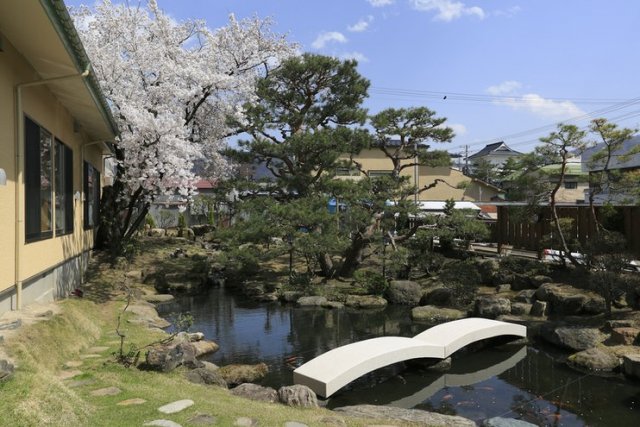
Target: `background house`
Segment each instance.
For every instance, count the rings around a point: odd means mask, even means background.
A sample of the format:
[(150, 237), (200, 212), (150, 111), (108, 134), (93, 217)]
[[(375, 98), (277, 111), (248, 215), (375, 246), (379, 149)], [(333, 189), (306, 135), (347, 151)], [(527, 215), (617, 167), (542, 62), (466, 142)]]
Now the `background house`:
[[(621, 147), (613, 152), (610, 160), (608, 166), (605, 166), (605, 160), (599, 161), (593, 161), (593, 156), (601, 151), (605, 148), (605, 144), (599, 144), (584, 151), (582, 155), (582, 171), (590, 175), (593, 175), (604, 170), (606, 168), (614, 173), (616, 179), (622, 179), (623, 175), (640, 174), (640, 135), (637, 135), (632, 138), (624, 142)], [(637, 202), (638, 194), (638, 185), (640, 182), (636, 179), (636, 184), (627, 182), (621, 185), (610, 184), (605, 182), (603, 186), (595, 195), (594, 200), (596, 204), (600, 204), (608, 202), (628, 204)], [(583, 194), (585, 202), (588, 202), (589, 196), (589, 192), (587, 188)]]
[(104, 141), (113, 141), (117, 128), (91, 71), (90, 64), (63, 2), (52, 0), (31, 1), (3, 0), (0, 4), (0, 126), (0, 168), (6, 178), (0, 182), (0, 312), (19, 308), (33, 301), (47, 301), (65, 296), (78, 285), (93, 241), (104, 168), (104, 156), (110, 154), (110, 146)]
[[(438, 180), (437, 186), (418, 194), (417, 201), (444, 201), (452, 198), (456, 201), (489, 202), (502, 198), (503, 192), (500, 188), (471, 177), (466, 176), (460, 171), (451, 167), (431, 167), (421, 165), (417, 167), (409, 167), (402, 170), (401, 175), (409, 177), (409, 182), (418, 187), (422, 187)], [(380, 149), (364, 149), (359, 154), (353, 157), (371, 177), (391, 174), (393, 167), (392, 162)], [(339, 169), (335, 174), (342, 179), (361, 179), (363, 175), (356, 167)], [(408, 165), (413, 160), (405, 160)]]

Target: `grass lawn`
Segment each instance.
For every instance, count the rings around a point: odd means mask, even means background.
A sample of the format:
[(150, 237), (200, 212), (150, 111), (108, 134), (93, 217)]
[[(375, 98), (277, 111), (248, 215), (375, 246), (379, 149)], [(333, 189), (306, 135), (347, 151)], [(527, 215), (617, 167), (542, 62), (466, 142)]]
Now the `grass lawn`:
[[(345, 425), (334, 419), (344, 419), (346, 425), (361, 426), (372, 423), (344, 417), (324, 409), (302, 409), (247, 400), (233, 396), (226, 389), (190, 383), (184, 377), (184, 367), (169, 373), (144, 372), (133, 367), (128, 368), (116, 363), (113, 354), (120, 346), (115, 330), (117, 318), (125, 303), (125, 294), (119, 290), (118, 282), (123, 280), (125, 269), (120, 270), (98, 265), (90, 276), (92, 285), (88, 286), (84, 298), (69, 299), (60, 303), (61, 311), (48, 320), (21, 327), (16, 334), (6, 339), (2, 344), (17, 366), (15, 374), (11, 379), (0, 384), (0, 426), (140, 426), (152, 420), (168, 419), (184, 426), (193, 425), (188, 421), (198, 414), (207, 414), (218, 419), (215, 425), (232, 426), (239, 417), (258, 419), (261, 426), (281, 426), (288, 421), (297, 421), (311, 426), (322, 425)], [(125, 315), (123, 323), (127, 341), (141, 347), (164, 336), (164, 332), (126, 321), (129, 315)], [(161, 246), (149, 247), (129, 270), (164, 262), (176, 241), (168, 248)], [(196, 404), (181, 412), (165, 416), (156, 409), (171, 402), (190, 398)], [(107, 387), (116, 387), (121, 391), (111, 396), (97, 396), (91, 393)], [(143, 404), (123, 406), (117, 404), (128, 399), (145, 399)], [(133, 284), (141, 292), (150, 289), (149, 285)], [(76, 370), (76, 376), (64, 378)]]

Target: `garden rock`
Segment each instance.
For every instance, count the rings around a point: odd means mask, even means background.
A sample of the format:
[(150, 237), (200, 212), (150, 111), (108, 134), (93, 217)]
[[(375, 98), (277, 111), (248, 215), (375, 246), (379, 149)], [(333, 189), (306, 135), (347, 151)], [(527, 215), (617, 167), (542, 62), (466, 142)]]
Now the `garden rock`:
[(186, 377), (190, 382), (200, 384), (213, 385), (218, 386), (224, 388), (228, 388), (227, 383), (222, 376), (216, 371), (205, 368), (197, 368), (187, 372)]
[(158, 420), (154, 420), (143, 424), (143, 426), (167, 427), (182, 427), (181, 425), (171, 420), (160, 419)]
[(220, 367), (218, 371), (228, 384), (231, 385), (253, 382), (262, 378), (267, 374), (269, 370), (267, 365), (264, 363), (260, 363), (255, 365), (251, 365), (233, 364)]
[(199, 341), (191, 342), (191, 344), (195, 349), (196, 353), (196, 357), (199, 357), (203, 355), (208, 354), (214, 353), (219, 350), (219, 345), (212, 341), (204, 340)]
[(427, 292), (422, 298), (420, 302), (420, 305), (448, 306), (452, 306), (453, 296), (453, 292), (450, 288), (442, 287), (438, 287)]
[(640, 379), (640, 354), (632, 354), (623, 356), (623, 368), (624, 374), (632, 378)]
[(522, 315), (526, 315), (530, 313), (532, 308), (532, 304), (520, 303), (512, 303), (511, 306), (511, 314), (514, 315), (520, 316)]
[(296, 302), (297, 302), (297, 300), (303, 296), (303, 293), (299, 291), (283, 291), (281, 295), (281, 299), (285, 302), (291, 303)]
[(535, 295), (538, 300), (548, 302), (549, 314), (564, 315), (587, 315), (600, 314), (605, 311), (605, 303), (602, 297), (592, 292), (574, 288), (574, 287), (567, 285), (555, 283), (546, 283), (537, 290)]
[(591, 371), (614, 371), (620, 367), (620, 359), (614, 355), (599, 348), (594, 347), (574, 354), (568, 357), (569, 364), (577, 367)]
[(635, 344), (637, 340), (640, 333), (640, 329), (629, 327), (621, 327), (619, 328), (615, 328), (611, 330), (610, 344), (615, 345), (631, 345)]
[(165, 229), (161, 228), (153, 228), (149, 230), (147, 234), (152, 237), (163, 237), (167, 234), (166, 233)]
[(3, 381), (7, 380), (11, 378), (15, 370), (14, 365), (3, 359), (4, 360), (0, 360), (0, 382)]
[(188, 419), (188, 423), (192, 425), (215, 425), (217, 422), (217, 418), (208, 414), (198, 414)]
[(531, 308), (530, 313), (531, 316), (540, 317), (544, 317), (547, 313), (547, 303), (543, 301), (534, 301)]
[(231, 390), (231, 394), (241, 397), (256, 401), (262, 401), (272, 403), (278, 402), (278, 393), (274, 388), (266, 387), (251, 383), (244, 383), (239, 385)]
[(291, 386), (283, 386), (278, 391), (278, 396), (281, 402), (286, 405), (296, 407), (318, 407), (317, 395), (309, 387), (302, 385), (293, 385)]
[(333, 410), (343, 415), (351, 417), (401, 421), (420, 423), (433, 427), (477, 427), (474, 421), (458, 416), (445, 415), (416, 409), (405, 409), (387, 406), (365, 405), (357, 405), (336, 408)]
[(368, 308), (383, 308), (388, 304), (387, 300), (381, 297), (369, 295), (348, 295), (345, 301), (345, 305), (348, 307), (367, 309)]
[(489, 284), (493, 283), (494, 277), (500, 270), (500, 265), (498, 261), (494, 259), (485, 259), (479, 258), (475, 263), (477, 267), (477, 270), (480, 275), (481, 279), (481, 283), (485, 284)]
[(173, 295), (169, 294), (153, 294), (149, 295), (143, 295), (142, 299), (150, 303), (163, 303), (172, 301), (176, 298)]
[(509, 299), (495, 296), (484, 296), (476, 299), (474, 312), (477, 316), (491, 319), (495, 319), (498, 316), (511, 313), (511, 304)]
[(455, 320), (460, 319), (465, 317), (467, 314), (459, 310), (447, 308), (441, 308), (433, 306), (420, 306), (412, 309), (411, 314), (411, 318), (417, 321), (440, 322)]
[(535, 297), (536, 290), (532, 289), (526, 289), (528, 290), (523, 290), (518, 293), (514, 298), (514, 302), (526, 303), (530, 304), (533, 303), (534, 295)]
[(300, 306), (321, 306), (327, 302), (327, 301), (326, 297), (320, 296), (305, 296), (301, 297), (297, 300), (297, 304)]
[(143, 279), (144, 275), (142, 271), (140, 270), (132, 270), (127, 272), (126, 271), (125, 276), (126, 278), (135, 279), (139, 281), (140, 281)]
[(604, 341), (606, 337), (600, 330), (594, 328), (572, 327), (560, 327), (550, 330), (550, 327), (544, 327), (542, 333), (542, 338), (555, 345), (575, 351), (582, 351), (596, 346)]
[(146, 364), (149, 369), (164, 372), (169, 372), (181, 365), (193, 368), (201, 367), (201, 363), (196, 359), (197, 351), (193, 343), (180, 343), (174, 346), (158, 346), (150, 349), (146, 355)]
[(386, 296), (389, 302), (393, 304), (407, 305), (414, 306), (419, 304), (423, 293), (422, 289), (418, 283), (407, 280), (395, 280), (390, 282), (389, 287), (386, 292)]
[(482, 427), (536, 427), (536, 424), (534, 424), (521, 420), (510, 418), (495, 417), (493, 418), (487, 419), (482, 422)]
[(140, 301), (133, 304), (129, 305), (127, 311), (135, 314), (135, 318), (130, 320), (128, 322), (142, 324), (150, 327), (161, 328), (165, 328), (171, 325), (168, 321), (160, 317), (153, 304)]

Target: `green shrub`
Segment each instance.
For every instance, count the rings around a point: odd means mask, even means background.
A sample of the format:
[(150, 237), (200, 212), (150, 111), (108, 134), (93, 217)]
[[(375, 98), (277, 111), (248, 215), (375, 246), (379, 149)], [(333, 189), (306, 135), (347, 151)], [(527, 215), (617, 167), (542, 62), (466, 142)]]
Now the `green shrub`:
[(151, 214), (147, 214), (145, 218), (145, 223), (151, 228), (156, 228), (156, 224), (154, 219), (152, 215)]
[(178, 216), (178, 226), (181, 230), (182, 229), (186, 228), (187, 224), (186, 223), (186, 218), (184, 214), (182, 213), (181, 212)]
[(386, 279), (380, 274), (376, 272), (369, 270), (357, 270), (354, 274), (354, 279), (358, 285), (365, 289), (366, 292), (371, 295), (382, 296), (387, 290), (389, 285)]

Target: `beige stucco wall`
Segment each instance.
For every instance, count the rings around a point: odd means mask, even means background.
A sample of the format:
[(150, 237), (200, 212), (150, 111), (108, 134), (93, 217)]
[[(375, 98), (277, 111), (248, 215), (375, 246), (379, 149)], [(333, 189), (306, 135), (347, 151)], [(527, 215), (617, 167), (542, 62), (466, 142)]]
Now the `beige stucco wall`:
[[(493, 187), (473, 180), (457, 170), (449, 167), (435, 167), (419, 166), (418, 171), (418, 179), (416, 183), (419, 188), (439, 180), (438, 185), (418, 195), (420, 201), (442, 201), (452, 198), (457, 201), (489, 201), (500, 193)], [(362, 151), (354, 157), (355, 161), (361, 164), (363, 169), (367, 171), (376, 170), (391, 170), (393, 165), (390, 159), (386, 157), (381, 150), (368, 150)], [(407, 167), (400, 173), (404, 176), (409, 176), (412, 185), (414, 181), (414, 167)], [(343, 179), (360, 179), (357, 177), (339, 177)], [(408, 164), (412, 162), (407, 160), (403, 164)], [(459, 188), (463, 183), (465, 188)]]
[[(16, 153), (15, 147), (17, 131), (15, 86), (20, 83), (35, 81), (40, 79), (23, 56), (18, 53), (8, 40), (4, 39), (4, 51), (0, 53), (0, 135), (0, 168), (6, 169), (8, 185), (0, 187), (0, 292), (13, 287), (15, 283), (15, 231), (17, 227), (19, 232), (19, 280), (26, 280), (44, 272), (81, 253), (83, 237), (87, 248), (92, 244), (92, 232), (84, 232), (82, 224), (82, 201), (74, 200), (74, 233), (67, 235), (24, 244), (24, 186), (19, 184), (20, 216), (17, 226), (15, 217), (15, 187), (16, 179), (22, 181), (22, 175), (17, 175), (14, 165)], [(74, 166), (73, 171), (74, 183), (73, 190), (82, 192), (82, 180), (81, 145), (87, 141), (82, 133), (74, 132), (73, 118), (66, 109), (52, 94), (45, 85), (22, 88), (23, 113), (39, 124), (72, 149)], [(102, 169), (100, 145), (86, 148), (86, 157), (98, 170)], [(23, 120), (24, 115), (20, 114), (18, 119)], [(19, 162), (22, 169), (24, 160)]]

